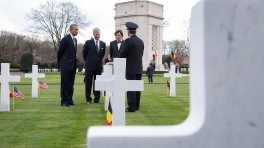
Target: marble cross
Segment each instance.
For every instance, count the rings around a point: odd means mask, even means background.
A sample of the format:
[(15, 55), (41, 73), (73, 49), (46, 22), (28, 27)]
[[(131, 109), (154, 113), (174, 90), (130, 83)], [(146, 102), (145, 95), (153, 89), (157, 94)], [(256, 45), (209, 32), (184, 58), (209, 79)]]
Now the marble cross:
[(180, 73), (175, 73), (175, 69), (176, 67), (175, 65), (171, 65), (169, 73), (164, 73), (164, 77), (170, 77), (170, 96), (172, 97), (176, 96), (176, 92), (175, 81), (176, 77), (182, 77), (182, 74)]
[(1, 63), (1, 73), (0, 77), (1, 87), (1, 96), (0, 111), (10, 111), (10, 104), (9, 91), (11, 91), (11, 92), (13, 91), (9, 90), (9, 82), (20, 82), (20, 76), (10, 76), (9, 71), (10, 70), (9, 63)]
[(263, 27), (264, 21), (264, 3), (260, 0), (234, 0), (230, 1), (214, 0), (201, 0), (192, 9), (191, 21), (190, 64), (192, 70), (190, 74), (190, 111), (188, 117), (184, 122), (177, 125), (165, 126), (130, 126), (102, 127), (90, 127), (88, 131), (87, 147), (92, 148), (101, 148), (105, 147), (110, 148), (144, 148), (148, 147), (155, 148), (242, 148), (260, 148), (264, 147), (264, 112), (263, 108), (264, 100), (264, 93), (263, 89), (264, 81), (263, 77), (264, 73), (264, 44), (263, 40), (264, 36), (264, 31)]
[[(104, 72), (103, 71), (102, 75), (96, 75), (96, 80), (111, 80), (113, 77), (112, 71), (113, 65), (105, 65), (103, 66)], [(113, 97), (112, 96), (112, 92), (110, 91), (106, 91), (105, 100), (105, 110), (108, 110), (109, 98)]]
[(111, 91), (113, 94), (112, 105), (113, 117), (112, 121), (113, 120), (112, 124), (113, 126), (120, 125), (124, 126), (125, 124), (125, 95), (126, 91), (143, 91), (144, 87), (144, 81), (142, 80), (126, 80), (125, 76), (126, 66), (126, 59), (124, 58), (115, 58), (114, 65), (114, 75), (112, 79), (108, 80), (95, 80), (95, 90), (102, 90)]
[(38, 83), (38, 78), (45, 78), (45, 74), (39, 74), (38, 71), (38, 65), (32, 65), (32, 73), (30, 74), (26, 73), (25, 76), (25, 78), (32, 78), (32, 98), (38, 98), (38, 87), (39, 81)]

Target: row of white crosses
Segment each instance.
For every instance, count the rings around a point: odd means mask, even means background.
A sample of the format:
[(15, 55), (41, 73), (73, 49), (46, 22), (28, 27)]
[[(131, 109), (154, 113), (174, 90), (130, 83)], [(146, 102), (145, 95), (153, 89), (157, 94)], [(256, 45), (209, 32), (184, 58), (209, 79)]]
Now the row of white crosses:
[[(113, 67), (113, 65), (104, 65), (104, 71), (102, 75), (98, 75), (96, 76), (95, 85), (95, 90), (107, 90), (106, 92), (105, 101), (105, 110), (108, 110), (109, 99), (112, 98), (113, 94), (111, 90), (110, 92), (108, 86), (104, 86), (104, 89), (102, 87), (98, 86), (99, 80), (104, 85), (105, 80), (106, 81), (113, 81), (114, 76), (112, 71)], [(112, 105), (113, 115), (113, 126), (118, 125), (125, 125), (125, 119), (124, 107), (120, 107), (125, 105), (124, 104), (125, 99), (120, 98), (121, 99), (115, 99), (119, 101), (113, 101)], [(125, 63), (124, 59), (119, 59), (115, 58), (115, 63), (114, 68), (120, 70), (115, 72), (115, 77), (117, 78), (118, 82), (115, 86), (115, 84), (110, 82), (110, 89), (115, 90), (115, 88), (119, 90), (120, 89), (123, 87), (119, 84), (122, 83), (126, 83), (121, 81), (128, 81), (124, 79), (125, 75)], [(175, 73), (175, 65), (172, 65), (171, 68), (170, 73), (166, 74), (164, 74), (164, 77), (171, 77), (170, 81), (171, 87), (170, 92), (170, 96), (176, 96), (175, 79), (177, 77), (182, 77), (182, 74), (178, 72), (179, 73)], [(135, 90), (137, 89), (141, 90), (141, 88), (136, 85), (134, 89), (133, 87), (130, 88)], [(137, 83), (142, 84), (142, 80)], [(136, 82), (135, 84), (138, 82), (136, 81), (130, 81), (132, 82)], [(115, 92), (114, 94), (115, 98), (116, 98)], [(119, 78), (120, 78), (120, 82), (118, 79)], [(130, 84), (130, 86), (132, 85), (134, 84)], [(121, 94), (124, 92), (120, 92)], [(129, 83), (126, 84), (129, 85)], [(115, 108), (118, 107), (118, 109)]]
[[(9, 89), (9, 82), (20, 82), (20, 76), (10, 76), (9, 70), (10, 68), (10, 64), (8, 63), (1, 63), (1, 73), (0, 77), (1, 87), (1, 94), (0, 111), (10, 111), (10, 106)], [(45, 78), (45, 74), (39, 74), (38, 71), (38, 65), (32, 65), (32, 73), (30, 74), (25, 74), (25, 78), (32, 78), (32, 98), (38, 98), (38, 92), (37, 88), (38, 82), (38, 78)]]
[(58, 72), (58, 69), (54, 68), (50, 69), (44, 68), (46, 69), (38, 69), (38, 72)]
[[(187, 119), (182, 124), (167, 126), (136, 126), (90, 127), (87, 136), (87, 147), (92, 148), (145, 148), (149, 147), (154, 148), (222, 148), (239, 148), (264, 147), (263, 136), (264, 138), (264, 114), (263, 107), (264, 101), (263, 80), (264, 70), (263, 58), (264, 56), (263, 43), (264, 33), (263, 27), (264, 21), (264, 3), (260, 0), (234, 0), (230, 1), (214, 0), (202, 0), (195, 5), (192, 10), (191, 22), (190, 63), (192, 70), (190, 74), (190, 112)], [(251, 66), (247, 66), (251, 63), (255, 63)]]

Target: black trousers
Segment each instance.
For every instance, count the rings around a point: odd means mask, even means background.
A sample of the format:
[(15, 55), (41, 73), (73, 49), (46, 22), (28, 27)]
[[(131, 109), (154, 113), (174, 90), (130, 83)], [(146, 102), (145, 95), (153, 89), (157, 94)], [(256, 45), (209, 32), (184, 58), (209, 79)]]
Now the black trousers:
[[(141, 91), (128, 91), (127, 94), (127, 100), (129, 107), (129, 111), (132, 111), (139, 110), (140, 103)], [(142, 74), (126, 74), (126, 79), (129, 80), (141, 80), (142, 78)]]
[(74, 100), (73, 102), (72, 98), (74, 90), (74, 83), (75, 79), (76, 69), (75, 69), (71, 71), (69, 71), (61, 69), (60, 73), (61, 75), (61, 87), (60, 92), (61, 100), (61, 104), (74, 104)]
[(94, 102), (99, 102), (100, 100), (100, 91), (95, 91), (94, 88), (95, 85), (94, 84), (95, 81), (94, 80), (96, 79), (96, 75), (101, 75), (101, 71), (96, 70), (96, 69), (93, 71), (92, 71), (88, 69), (86, 70), (85, 71), (85, 82), (86, 102), (92, 102), (91, 93), (92, 84), (93, 86)]
[(153, 80), (152, 76), (148, 76), (148, 80), (149, 82), (153, 82)]

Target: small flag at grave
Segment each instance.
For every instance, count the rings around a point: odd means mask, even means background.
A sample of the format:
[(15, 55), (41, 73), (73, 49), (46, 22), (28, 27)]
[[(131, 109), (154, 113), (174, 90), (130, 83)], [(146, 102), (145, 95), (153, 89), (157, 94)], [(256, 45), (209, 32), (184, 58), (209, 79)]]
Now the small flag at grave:
[(22, 93), (15, 87), (14, 88), (14, 96), (23, 100), (24, 100), (24, 97)]
[(173, 58), (176, 59), (177, 59), (177, 55), (175, 53)]
[(110, 102), (111, 98), (110, 97), (108, 106), (107, 117), (106, 124), (107, 126), (112, 125), (112, 113), (111, 100)]
[(170, 84), (167, 80), (167, 87), (169, 91), (170, 89)]
[(9, 97), (12, 98), (13, 96), (13, 95), (11, 91), (9, 91)]
[(171, 51), (171, 55), (173, 59), (177, 59), (177, 55)]
[(39, 81), (38, 89), (39, 88), (48, 89), (48, 85), (45, 83), (41, 81)]

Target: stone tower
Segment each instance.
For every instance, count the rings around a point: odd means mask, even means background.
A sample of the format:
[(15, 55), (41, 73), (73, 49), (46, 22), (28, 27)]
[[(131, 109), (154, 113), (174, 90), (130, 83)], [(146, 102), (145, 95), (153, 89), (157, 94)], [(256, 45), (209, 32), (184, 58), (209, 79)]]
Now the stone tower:
[(162, 63), (162, 51), (163, 19), (164, 21), (163, 14), (163, 5), (149, 1), (145, 0), (133, 0), (135, 1), (131, 1), (119, 3), (115, 4), (115, 30), (120, 29), (123, 31), (125, 40), (128, 37), (125, 24), (127, 22), (133, 22), (139, 25), (136, 35), (143, 40), (145, 48), (144, 47), (143, 64), (143, 70), (146, 70), (150, 61), (153, 59), (153, 55), (156, 53), (157, 56), (154, 56), (155, 61), (157, 70), (162, 70), (164, 69)]

